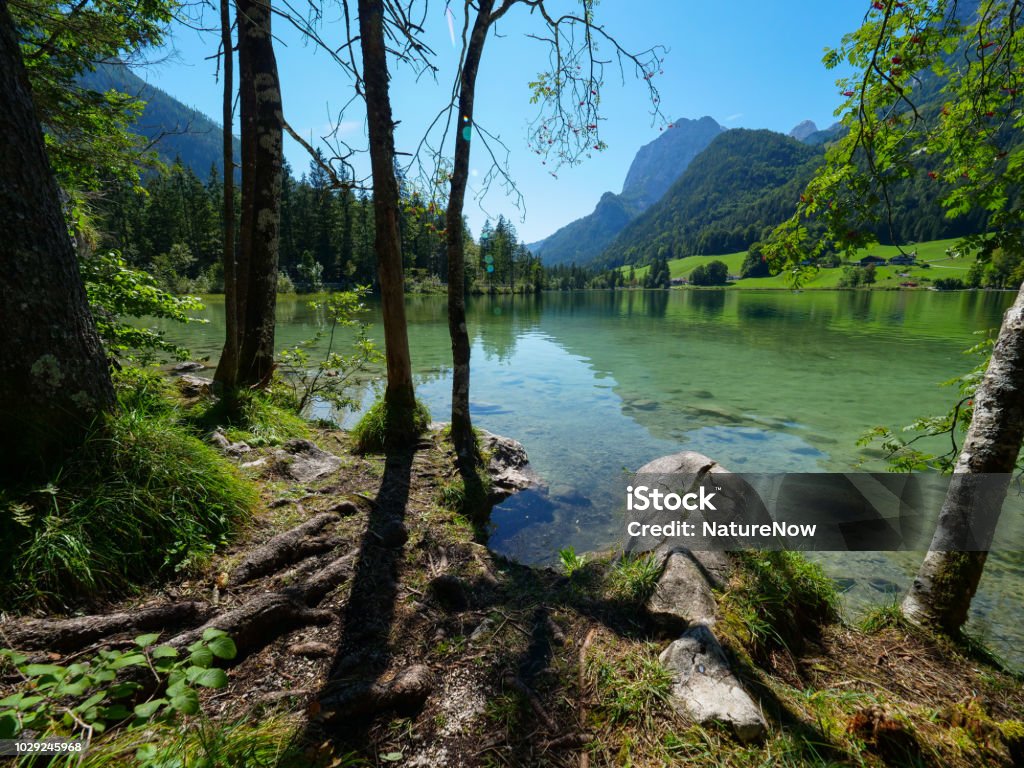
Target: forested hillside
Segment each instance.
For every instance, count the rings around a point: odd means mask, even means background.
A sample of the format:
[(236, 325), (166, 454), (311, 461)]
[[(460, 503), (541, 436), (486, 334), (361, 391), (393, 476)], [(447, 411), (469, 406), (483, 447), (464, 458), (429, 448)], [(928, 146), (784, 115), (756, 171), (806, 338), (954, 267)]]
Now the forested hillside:
[(528, 247), (548, 265), (576, 263), (581, 264), (593, 261), (626, 225), (638, 215), (659, 200), (685, 169), (723, 129), (714, 119), (706, 116), (697, 120), (679, 119), (670, 124), (658, 138), (640, 148), (633, 160), (624, 182), (621, 195), (606, 191), (591, 214), (566, 225), (544, 240)]
[[(153, 148), (161, 160), (169, 165), (178, 159), (204, 181), (209, 179), (211, 168), (215, 166), (218, 172), (223, 175), (221, 126), (199, 111), (185, 105), (160, 89), (149, 84), (137, 75), (126, 65), (100, 64), (95, 71), (84, 73), (79, 80), (83, 87), (103, 93), (112, 89), (146, 102), (141, 115), (130, 130), (150, 141), (155, 141)], [(239, 141), (235, 138), (236, 161), (240, 150)]]
[(721, 134), (698, 156), (661, 200), (624, 229), (599, 260), (605, 266), (645, 262), (654, 258), (673, 258), (684, 255), (727, 253), (743, 249), (762, 237), (764, 231), (792, 214), (801, 190), (820, 162), (821, 150), (807, 146), (791, 138), (766, 130), (734, 129)]

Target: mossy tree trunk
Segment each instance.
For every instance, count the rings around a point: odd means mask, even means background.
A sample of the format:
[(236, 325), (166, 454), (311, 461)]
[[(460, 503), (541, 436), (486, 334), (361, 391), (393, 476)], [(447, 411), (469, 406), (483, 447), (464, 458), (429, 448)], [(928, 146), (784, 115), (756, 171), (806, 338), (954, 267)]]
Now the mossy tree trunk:
[(902, 603), (902, 611), (910, 620), (950, 633), (958, 632), (966, 621), (971, 602), (979, 584), (1000, 511), (1024, 440), (1024, 289), (1023, 285), (1014, 304), (1006, 313), (987, 369), (975, 395), (973, 417), (948, 490), (931, 544), (910, 591)]
[(0, 280), (0, 324), (7, 340), (0, 361), (0, 474), (20, 479), (43, 468), (80, 443), (91, 423), (101, 414), (113, 409), (115, 400), (107, 361), (94, 323), (61, 206), (58, 187), (47, 158), (44, 141), (6, 0), (0, 0), (0, 135), (4, 144), (0, 157), (0, 236), (2, 240), (4, 279)]
[(470, 414), (470, 347), (466, 318), (465, 279), (465, 247), (463, 223), (463, 210), (468, 181), (476, 80), (480, 62), (491, 22), (490, 17), (495, 0), (479, 0), (477, 14), (461, 71), (454, 158), (450, 194), (446, 215), (446, 239), (448, 262), (448, 319), (453, 359), (451, 436), (460, 466), (464, 471), (476, 466), (479, 457)]
[(283, 175), (283, 116), (280, 84), (272, 40), (270, 0), (236, 0), (237, 12), (241, 133), (241, 210), (233, 296), (229, 297), (236, 317), (236, 337), (225, 346), (237, 345), (237, 360), (221, 359), (216, 378), (229, 387), (255, 386), (266, 382), (273, 373), (277, 267), (278, 263), (281, 195)]
[(362, 84), (366, 103), (373, 190), (373, 203), (375, 222), (375, 239), (384, 329), (387, 382), (384, 399), (387, 413), (388, 442), (394, 446), (407, 442), (415, 435), (415, 398), (405, 310), (403, 264), (399, 223), (399, 191), (395, 171), (394, 124), (389, 93), (389, 78), (384, 30), (384, 3), (380, 0), (359, 0), (358, 8), (362, 62)]

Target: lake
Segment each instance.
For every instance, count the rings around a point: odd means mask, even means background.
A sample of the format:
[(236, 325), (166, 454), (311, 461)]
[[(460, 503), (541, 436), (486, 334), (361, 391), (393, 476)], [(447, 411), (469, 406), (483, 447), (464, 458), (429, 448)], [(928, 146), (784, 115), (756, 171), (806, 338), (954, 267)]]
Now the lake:
[[(476, 297), (468, 305), (472, 352), (472, 412), (477, 426), (521, 440), (548, 492), (520, 494), (494, 509), (491, 547), (527, 563), (553, 563), (560, 548), (571, 545), (579, 552), (605, 549), (621, 543), (621, 476), (658, 456), (687, 449), (702, 452), (737, 472), (885, 470), (879, 449), (855, 444), (873, 425), (902, 426), (916, 417), (944, 413), (958, 397), (954, 388), (938, 385), (972, 368), (978, 359), (963, 352), (982, 339), (976, 333), (997, 327), (1014, 294), (985, 292), (818, 292), (690, 290), (549, 293), (536, 297)], [(1024, 666), (1024, 630), (1015, 619), (1024, 607), (1024, 557), (1018, 551), (992, 553), (969, 626), (1017, 666)], [(411, 347), (419, 394), (438, 421), (446, 420), (450, 404), (450, 352), (444, 296), (412, 296), (408, 301)], [(917, 553), (814, 553), (847, 589), (845, 600), (851, 614), (868, 605), (891, 603), (908, 584), (921, 558)], [(215, 362), (223, 341), (223, 299), (209, 297), (205, 324), (166, 328), (169, 337)], [(302, 297), (278, 297), (278, 347), (290, 346), (312, 336), (323, 319)], [(1021, 516), (1004, 515), (1003, 526), (1020, 530)], [(374, 307), (372, 335), (380, 341), (379, 313)]]

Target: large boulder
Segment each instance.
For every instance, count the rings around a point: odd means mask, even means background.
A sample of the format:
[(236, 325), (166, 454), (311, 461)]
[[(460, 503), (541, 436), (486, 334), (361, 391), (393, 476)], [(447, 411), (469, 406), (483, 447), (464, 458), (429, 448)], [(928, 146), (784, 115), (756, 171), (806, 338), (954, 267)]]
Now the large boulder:
[(710, 629), (702, 624), (696, 624), (665, 649), (659, 660), (673, 674), (672, 705), (681, 714), (700, 724), (720, 723), (729, 726), (741, 742), (748, 743), (762, 739), (767, 729), (766, 722), (759, 708), (742, 687), (732, 672), (722, 647)]

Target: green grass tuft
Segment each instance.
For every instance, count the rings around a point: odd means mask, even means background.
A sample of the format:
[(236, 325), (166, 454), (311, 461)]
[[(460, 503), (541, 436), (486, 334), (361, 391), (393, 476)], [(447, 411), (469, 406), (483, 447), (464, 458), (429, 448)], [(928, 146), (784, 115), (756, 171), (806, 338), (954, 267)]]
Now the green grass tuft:
[(614, 566), (610, 572), (608, 580), (612, 593), (628, 601), (642, 603), (653, 593), (662, 571), (662, 566), (659, 559), (650, 554), (644, 554), (637, 556), (626, 554)]
[(720, 601), (722, 616), (721, 625), (724, 633), (760, 659), (769, 648), (784, 647), (797, 652), (806, 638), (815, 636), (823, 625), (835, 622), (839, 616), (839, 596), (834, 583), (818, 565), (807, 560), (801, 553), (784, 551), (750, 552), (737, 553), (738, 574)]
[(49, 483), (0, 490), (0, 607), (22, 609), (35, 605), (58, 607), (102, 594), (123, 593), (160, 575), (201, 565), (249, 514), (259, 499), (255, 488), (238, 473), (236, 467), (174, 420), (175, 410), (152, 391), (153, 381), (142, 375), (135, 384), (118, 387), (123, 410), (97, 424), (83, 446), (49, 477)]
[(255, 447), (280, 444), (293, 438), (308, 438), (310, 434), (308, 422), (296, 413), (274, 402), (269, 395), (256, 391), (239, 391), (232, 407), (226, 398), (217, 400), (209, 399), (200, 402), (189, 411), (187, 418), (197, 431), (204, 435), (219, 427), (225, 428), (225, 434), (231, 441), (243, 441)]
[[(354, 449), (360, 453), (379, 453), (389, 449), (401, 449), (410, 447), (414, 440), (428, 429), (431, 418), (427, 408), (420, 400), (415, 401), (412, 414), (394, 412), (386, 403), (383, 397), (379, 397), (353, 428), (351, 432), (354, 442)], [(403, 429), (397, 426), (411, 422), (411, 429)]]

